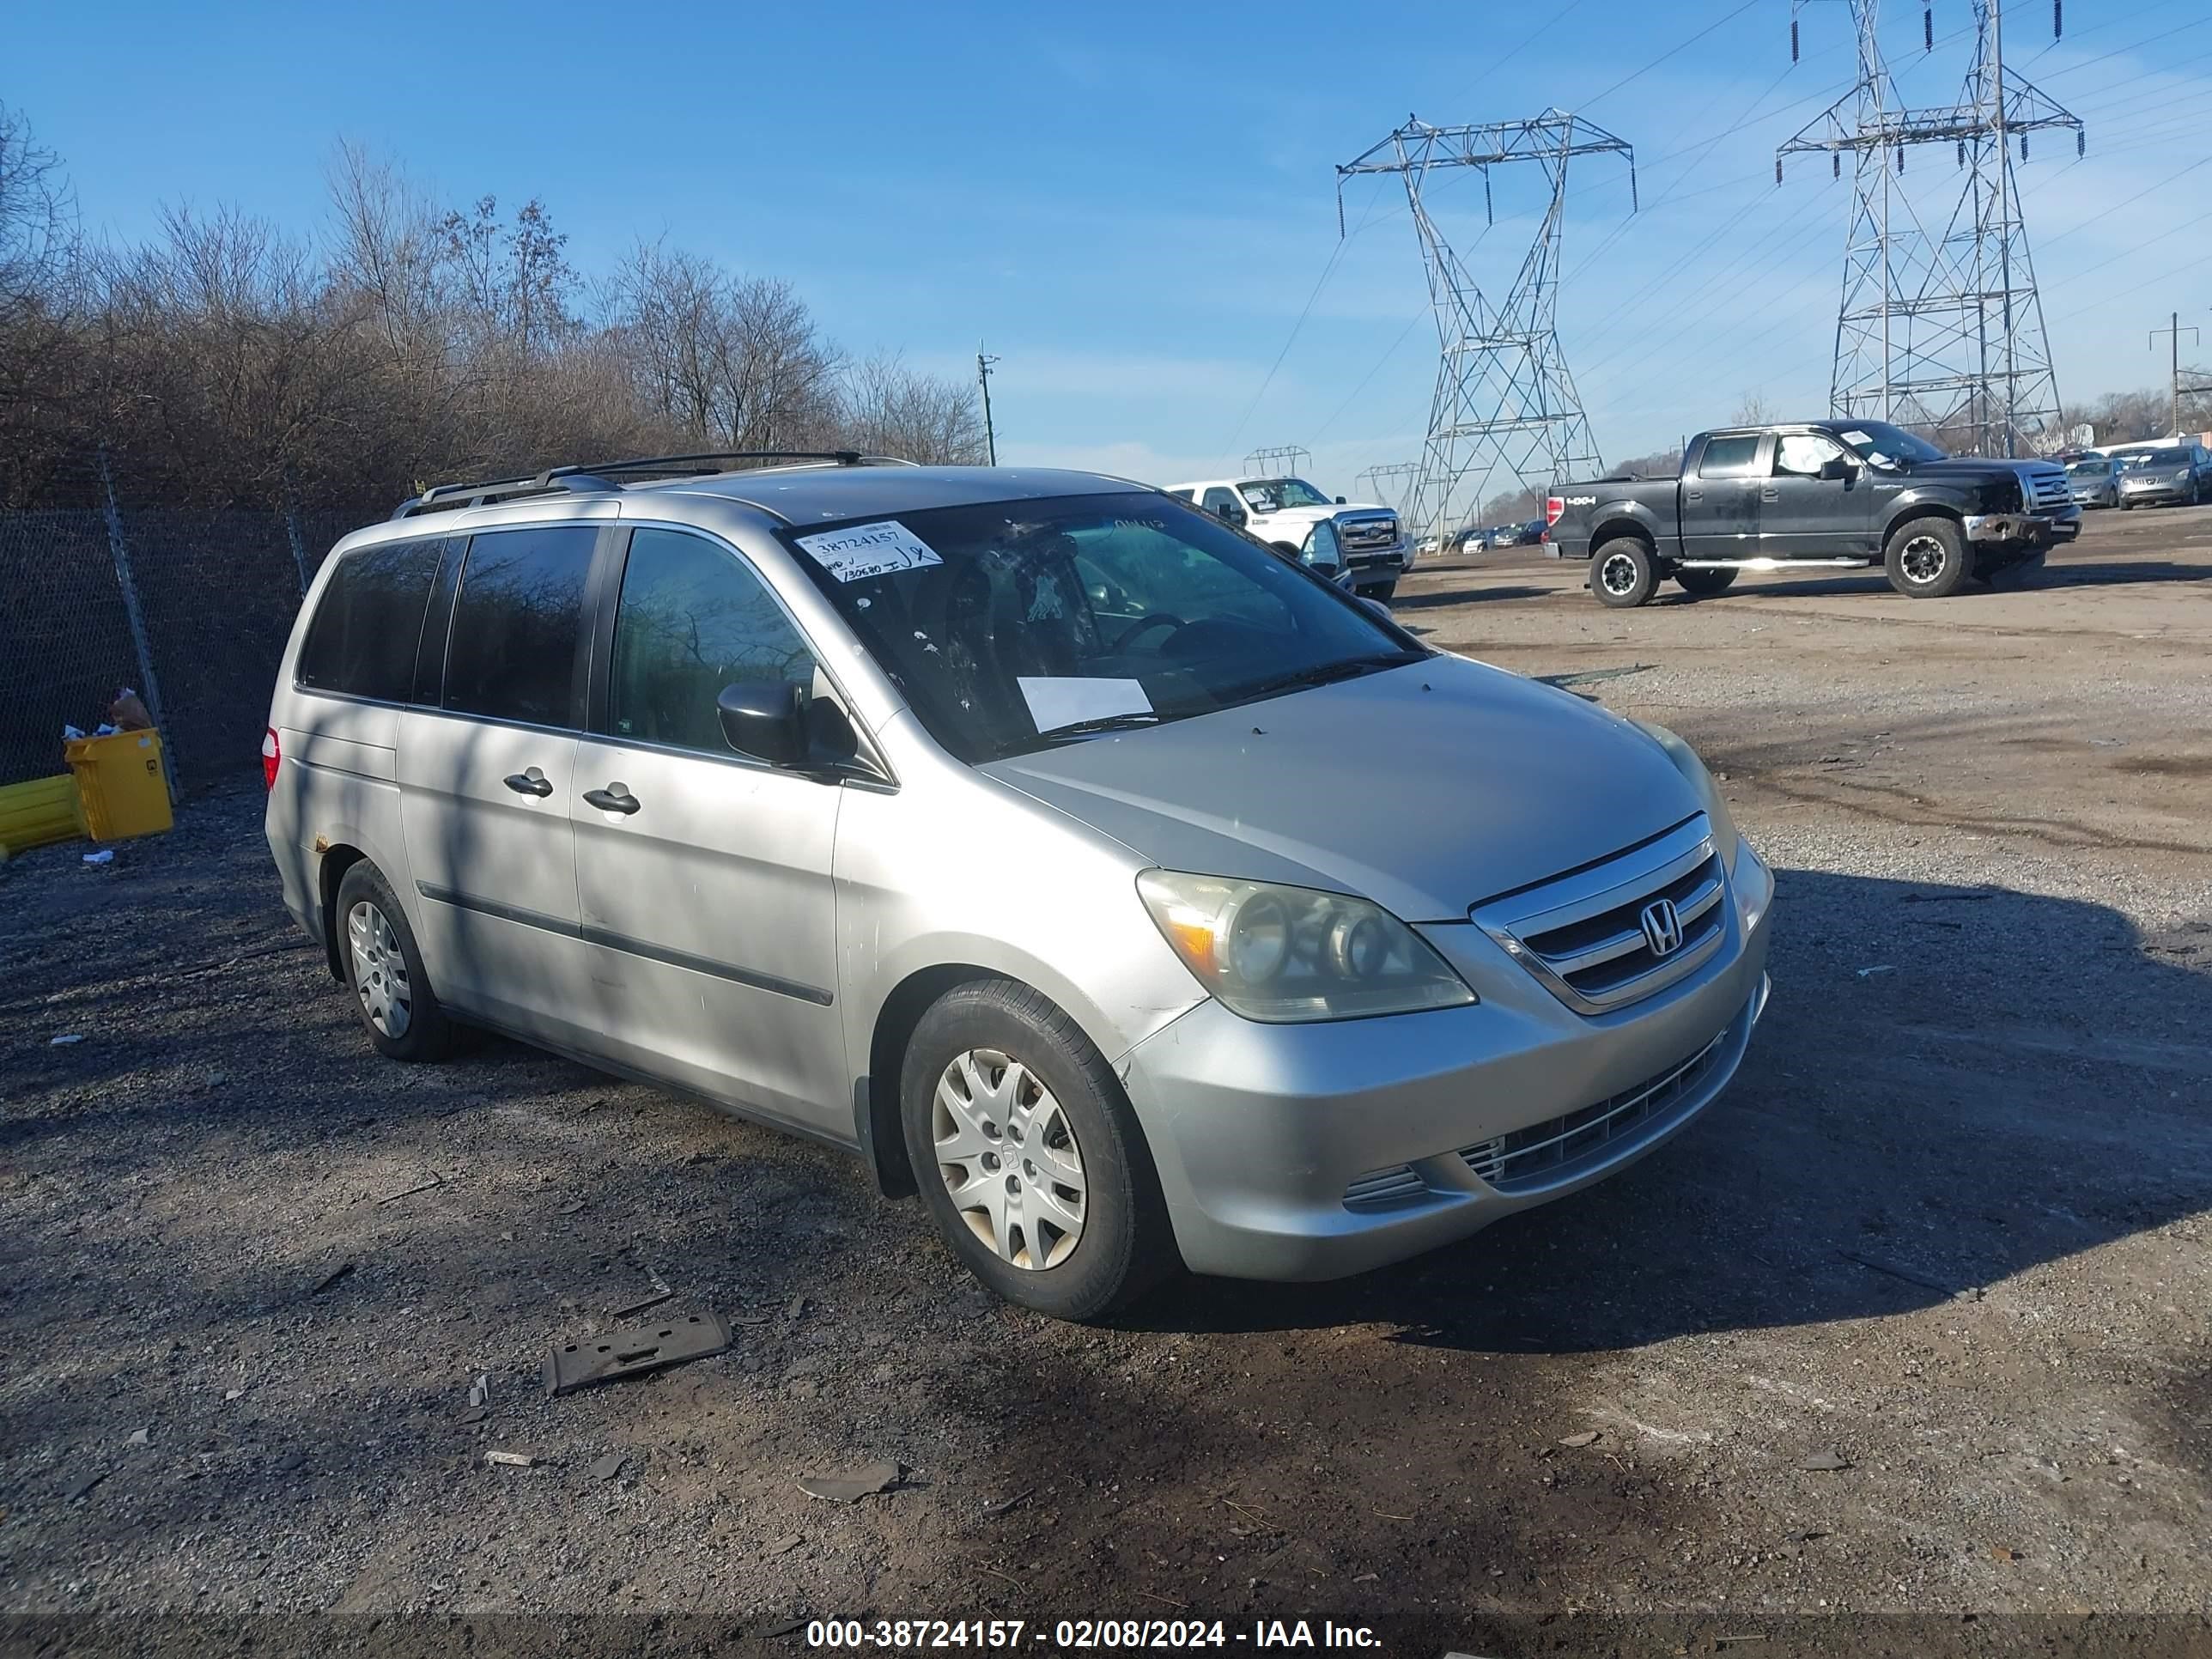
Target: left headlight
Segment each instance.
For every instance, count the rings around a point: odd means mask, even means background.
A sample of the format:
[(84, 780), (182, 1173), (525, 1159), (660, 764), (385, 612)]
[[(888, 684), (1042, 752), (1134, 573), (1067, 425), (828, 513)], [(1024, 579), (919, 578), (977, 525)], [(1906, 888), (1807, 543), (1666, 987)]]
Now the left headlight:
[(1477, 1001), (1475, 994), (1431, 947), (1403, 922), (1370, 901), (1346, 895), (1279, 884), (1153, 870), (1138, 876), (1139, 895), (1167, 942), (1211, 994), (1244, 1018), (1269, 1023), (1325, 1021), (1462, 1006)]
[(1714, 842), (1721, 852), (1724, 865), (1733, 872), (1736, 863), (1739, 836), (1717, 781), (1690, 745), (1677, 734), (1653, 722), (1638, 720), (1632, 722), (1656, 742), (1685, 779), (1698, 791), (1712, 828)]

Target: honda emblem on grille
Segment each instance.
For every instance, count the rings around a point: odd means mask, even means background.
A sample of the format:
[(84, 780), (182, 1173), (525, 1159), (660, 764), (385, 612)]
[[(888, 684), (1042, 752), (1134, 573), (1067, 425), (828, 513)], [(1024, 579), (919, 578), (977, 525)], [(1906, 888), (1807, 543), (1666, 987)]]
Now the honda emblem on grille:
[(1640, 913), (1640, 927), (1647, 945), (1655, 957), (1666, 957), (1680, 947), (1683, 939), (1682, 925), (1675, 907), (1671, 900), (1662, 898), (1645, 906)]

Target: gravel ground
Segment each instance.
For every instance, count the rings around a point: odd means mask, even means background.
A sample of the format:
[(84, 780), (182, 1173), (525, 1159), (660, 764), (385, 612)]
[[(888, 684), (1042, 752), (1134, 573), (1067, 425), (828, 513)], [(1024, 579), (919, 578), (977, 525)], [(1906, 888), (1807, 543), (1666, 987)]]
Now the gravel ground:
[[(383, 1642), (509, 1613), (678, 1615), (572, 1629), (562, 1644), (757, 1641), (805, 1617), (1216, 1618), (1361, 1623), (1403, 1651), (2160, 1650), (2212, 1643), (2212, 511), (2100, 517), (2034, 592), (1909, 603), (1874, 579), (1747, 581), (1723, 599), (1603, 611), (1559, 565), (1510, 554), (1437, 565), (1407, 580), (1400, 616), (1440, 643), (1534, 673), (1642, 667), (1583, 688), (1612, 706), (1675, 724), (1723, 773), (1740, 821), (1781, 870), (1771, 1010), (1734, 1091), (1665, 1150), (1610, 1182), (1400, 1269), (1324, 1288), (1184, 1282), (1110, 1330), (1057, 1326), (1001, 1308), (956, 1270), (915, 1206), (884, 1206), (837, 1155), (498, 1041), (437, 1069), (381, 1062), (279, 908), (251, 786), (188, 801), (175, 831), (90, 868), (62, 847), (0, 867), (0, 1613), (112, 1618), (0, 1627), (0, 1647), (95, 1630), (239, 1645), (277, 1626), (151, 1622), (147, 1615), (364, 1614), (307, 1629)], [(659, 1279), (674, 1296), (654, 1312), (730, 1316), (731, 1351), (644, 1380), (548, 1401), (538, 1372), (550, 1344), (605, 1330)], [(902, 1471), (895, 1488), (848, 1506), (808, 1498), (799, 1478), (881, 1460)]]

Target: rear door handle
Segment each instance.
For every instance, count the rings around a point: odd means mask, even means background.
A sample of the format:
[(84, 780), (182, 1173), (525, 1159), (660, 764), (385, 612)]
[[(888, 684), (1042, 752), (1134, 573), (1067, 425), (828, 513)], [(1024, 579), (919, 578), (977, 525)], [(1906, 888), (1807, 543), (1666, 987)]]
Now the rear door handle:
[(1775, 502), (1778, 501), (1778, 492), (1776, 486), (1767, 485), (1761, 489), (1761, 499), (1763, 502)]
[(553, 792), (553, 786), (538, 768), (532, 765), (521, 773), (507, 775), (503, 781), (507, 787), (517, 793), (540, 798), (550, 796)]
[(626, 815), (634, 814), (641, 809), (641, 803), (619, 782), (615, 782), (605, 788), (596, 788), (584, 792), (582, 798), (586, 803), (603, 811), (614, 811)]

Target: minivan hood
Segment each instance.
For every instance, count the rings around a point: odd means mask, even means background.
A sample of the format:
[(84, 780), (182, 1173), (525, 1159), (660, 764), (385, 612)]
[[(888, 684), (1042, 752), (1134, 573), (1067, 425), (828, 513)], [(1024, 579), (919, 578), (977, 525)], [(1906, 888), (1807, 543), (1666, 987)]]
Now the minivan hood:
[(1654, 742), (1625, 720), (1565, 692), (1461, 658), (1443, 657), (1156, 727), (1104, 736), (986, 764), (981, 770), (1110, 836), (1164, 868), (1357, 892), (1410, 921), (1462, 921), (1473, 903), (1601, 859), (1678, 823), (1702, 808), (1698, 794)]

